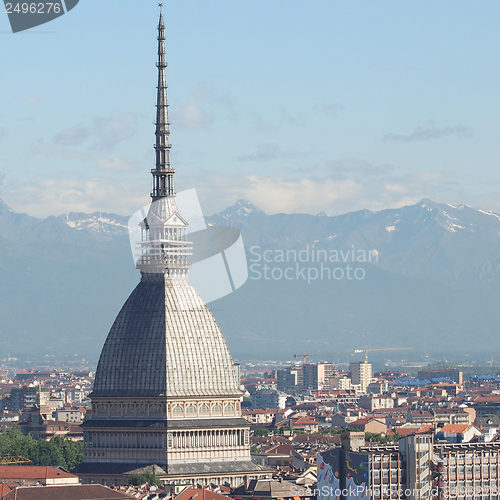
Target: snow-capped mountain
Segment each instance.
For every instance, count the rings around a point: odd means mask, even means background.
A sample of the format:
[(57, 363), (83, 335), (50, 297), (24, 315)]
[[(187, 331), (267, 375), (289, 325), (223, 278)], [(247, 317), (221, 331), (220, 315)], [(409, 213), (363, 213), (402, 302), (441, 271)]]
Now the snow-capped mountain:
[(111, 233), (122, 234), (127, 233), (128, 229), (127, 223), (129, 218), (113, 214), (101, 213), (95, 213), (89, 214), (73, 212), (59, 217), (68, 226), (79, 231), (88, 231), (106, 233)]
[(473, 280), (490, 279), (500, 255), (500, 216), (494, 212), (475, 209), (465, 205), (457, 206), (439, 203), (426, 199), (415, 205), (375, 212), (364, 210), (331, 217), (325, 215), (287, 214), (266, 215), (251, 205), (246, 205), (242, 212), (240, 202), (208, 219), (213, 224), (229, 224), (238, 227), (242, 232), (247, 246), (258, 245), (263, 248), (279, 248), (299, 250), (307, 245), (313, 246), (317, 249), (352, 248), (369, 251), (376, 250), (379, 257), (377, 265), (389, 271), (420, 278), (428, 278), (446, 283), (451, 279), (465, 278)]
[[(320, 279), (315, 281), (255, 278), (252, 274), (243, 287), (212, 305), (236, 357), (286, 357), (299, 350), (347, 350), (337, 346), (402, 344), (440, 352), (449, 350), (492, 351), (500, 347), (496, 339), (500, 315), (500, 216), (492, 211), (423, 200), (415, 205), (375, 212), (364, 210), (336, 216), (297, 214), (266, 214), (247, 201), (241, 200), (207, 219), (208, 224), (238, 227), (242, 231), (250, 265), (255, 255), (268, 250), (272, 260), (267, 265), (284, 268), (298, 263), (273, 260), (276, 251), (292, 250), (291, 255), (305, 248), (325, 252), (357, 250), (371, 251), (377, 258), (363, 265), (366, 276), (361, 280)], [(16, 213), (0, 201), (0, 281), (2, 288), (0, 307), (0, 351), (13, 353), (49, 350), (62, 355), (77, 351), (95, 359), (117, 311), (139, 279), (131, 257), (127, 234), (127, 217), (103, 213), (77, 213), (40, 219)], [(320, 263), (304, 261), (299, 266), (314, 267)]]
[(234, 219), (240, 219), (246, 217), (258, 215), (266, 215), (248, 200), (238, 200), (232, 205), (218, 214), (217, 213), (218, 217), (229, 222), (230, 222)]

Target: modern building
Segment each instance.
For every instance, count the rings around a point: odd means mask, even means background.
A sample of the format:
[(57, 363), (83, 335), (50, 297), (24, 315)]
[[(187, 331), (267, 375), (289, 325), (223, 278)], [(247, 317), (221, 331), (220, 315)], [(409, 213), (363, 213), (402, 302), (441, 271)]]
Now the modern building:
[(79, 470), (81, 481), (108, 484), (127, 484), (127, 475), (151, 466), (158, 478), (168, 485), (223, 483), (238, 485), (245, 479), (267, 477), (267, 472), (251, 462), (249, 440), (250, 423), (241, 417), (241, 393), (237, 368), (234, 364), (222, 333), (213, 315), (188, 279), (189, 262), (192, 246), (187, 240), (187, 223), (177, 208), (174, 185), (174, 169), (171, 163), (167, 96), (164, 22), (161, 13), (158, 28), (158, 76), (156, 118), (156, 166), (151, 171), (153, 177), (152, 202), (146, 216), (140, 224), (141, 254), (136, 264), (141, 274), (141, 280), (124, 305), (112, 326), (101, 353), (95, 377), (94, 389), (91, 395), (91, 416), (83, 423), (85, 444), (83, 462)]
[(337, 368), (334, 363), (322, 363), (307, 364), (303, 365), (303, 388), (307, 390), (315, 390), (332, 387), (332, 382), (336, 374)]
[(290, 393), (334, 387), (334, 383), (337, 370), (337, 366), (333, 363), (328, 363), (322, 362), (320, 363), (308, 363), (304, 364), (277, 370), (276, 376), (277, 380), (277, 386), (279, 390)]
[(278, 391), (274, 389), (262, 389), (255, 391), (251, 396), (251, 400), (252, 408), (257, 409), (284, 409), (286, 406), (287, 395)]
[(304, 373), (303, 366), (295, 366), (277, 370), (276, 376), (277, 382), (277, 386), (278, 390), (291, 394), (301, 390), (303, 386), (304, 380)]
[(389, 388), (389, 385), (387, 380), (375, 380), (377, 381), (372, 381), (368, 386), (366, 391), (370, 394), (381, 395), (388, 392)]
[(333, 378), (331, 382), (334, 389), (345, 391), (349, 391), (352, 387), (352, 383), (351, 378), (350, 378), (343, 376), (338, 376)]
[(368, 387), (372, 380), (373, 373), (372, 372), (372, 364), (366, 361), (360, 362), (354, 362), (350, 364), (351, 372), (351, 380), (353, 385), (359, 385), (361, 393), (366, 393)]
[[(475, 499), (497, 499), (500, 491), (500, 442), (443, 443), (434, 441), (433, 434), (422, 434), (410, 435), (400, 439), (398, 444), (377, 445), (365, 446), (363, 433), (354, 432), (343, 436), (342, 448), (335, 448), (318, 455), (318, 465), (323, 474), (319, 474), (318, 491), (325, 484), (335, 484), (335, 480), (329, 481), (331, 477), (338, 478), (337, 486), (341, 489), (351, 486), (363, 490), (364, 495), (358, 498), (370, 498), (374, 500), (391, 499), (424, 500), (452, 498)], [(319, 494), (318, 499), (328, 496)]]
[(486, 396), (477, 398), (473, 401), (471, 405), (476, 412), (477, 417), (483, 418), (492, 416), (500, 417), (500, 397), (497, 395), (490, 396)]
[(39, 389), (36, 387), (32, 387), (24, 386), (22, 387), (17, 387), (13, 388), (10, 394), (2, 403), (7, 409), (11, 411), (18, 412), (23, 409), (32, 407), (36, 404), (36, 400)]

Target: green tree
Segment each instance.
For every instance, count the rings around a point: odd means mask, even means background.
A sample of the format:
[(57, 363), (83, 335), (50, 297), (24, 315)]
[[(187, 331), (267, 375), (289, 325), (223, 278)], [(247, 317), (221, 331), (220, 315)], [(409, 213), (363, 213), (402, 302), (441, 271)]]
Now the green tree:
[(61, 439), (62, 443), (62, 452), (68, 466), (68, 470), (74, 470), (81, 463), (83, 455), (83, 442), (76, 442), (69, 440), (65, 439)]
[(388, 436), (388, 435), (377, 434), (373, 433), (367, 433), (369, 432), (365, 433), (365, 440), (369, 442), (374, 442), (383, 444), (388, 443), (393, 443), (398, 441), (402, 436), (401, 436), (397, 434)]
[(24, 435), (19, 428), (14, 428), (8, 431), (4, 430), (0, 431), (0, 456), (21, 456), (31, 461), (33, 465), (61, 466), (69, 470), (73, 470), (81, 463), (83, 451), (83, 442), (74, 442), (60, 437), (56, 437), (49, 441), (41, 439), (34, 439), (29, 435)]
[(259, 437), (269, 436), (269, 432), (267, 429), (263, 428), (256, 428), (253, 433), (254, 436)]
[(156, 477), (150, 472), (146, 472), (139, 474), (134, 474), (130, 475), (129, 480), (129, 484), (136, 486), (142, 484), (147, 483), (151, 485), (162, 486), (161, 480)]

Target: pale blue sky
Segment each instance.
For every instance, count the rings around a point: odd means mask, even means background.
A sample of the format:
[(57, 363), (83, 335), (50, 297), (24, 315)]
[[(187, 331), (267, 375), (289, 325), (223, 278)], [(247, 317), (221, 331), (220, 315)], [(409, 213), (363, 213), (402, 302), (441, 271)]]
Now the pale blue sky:
[[(500, 210), (500, 173), (498, 157), (500, 100), (499, 33), (500, 4), (498, 0), (378, 1), (333, 0), (297, 1), (172, 0), (166, 2), (169, 97), (171, 113), (173, 153), (178, 189), (197, 187), (206, 212), (212, 212), (245, 197), (267, 211), (344, 212), (363, 208), (378, 209), (411, 203), (425, 197), (452, 203), (466, 203), (482, 208)], [(57, 20), (27, 32), (11, 34), (6, 14), (0, 15), (1, 92), (0, 121), (0, 196), (15, 209), (42, 216), (80, 210), (131, 213), (147, 199), (153, 157), (157, 2), (140, 0), (81, 0), (77, 7)]]

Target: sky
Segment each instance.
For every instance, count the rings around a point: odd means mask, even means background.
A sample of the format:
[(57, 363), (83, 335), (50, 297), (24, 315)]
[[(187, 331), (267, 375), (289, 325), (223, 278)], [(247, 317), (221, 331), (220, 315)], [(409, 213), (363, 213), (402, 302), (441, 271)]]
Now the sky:
[[(266, 212), (344, 213), (365, 208), (375, 210), (412, 204), (424, 198), (500, 211), (499, 127), (500, 105), (499, 31), (500, 3), (496, 0), (387, 1), (329, 0), (302, 1), (166, 0), (165, 7), (172, 152), (178, 190), (197, 188), (205, 213), (220, 211), (238, 199), (247, 199)], [(155, 111), (157, 2), (148, 0), (81, 0), (75, 8), (58, 19), (34, 29), (12, 34), (6, 15), (0, 12), (0, 197), (14, 210), (41, 217), (74, 211), (130, 214), (147, 201), (151, 186)]]

